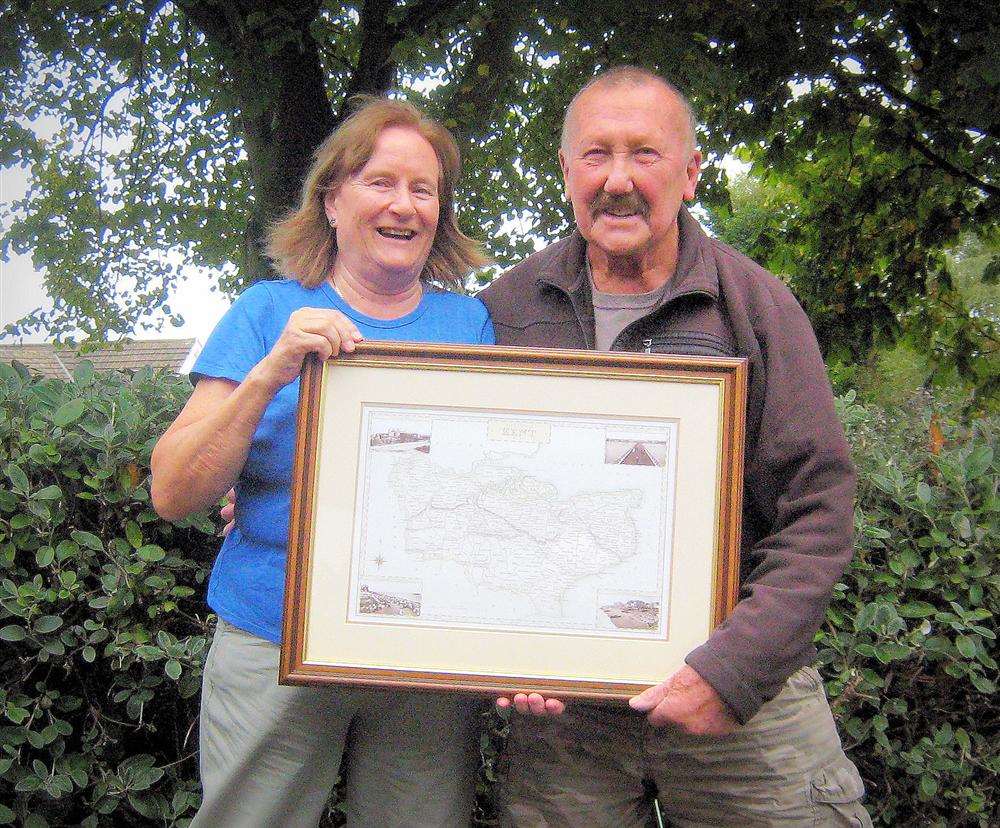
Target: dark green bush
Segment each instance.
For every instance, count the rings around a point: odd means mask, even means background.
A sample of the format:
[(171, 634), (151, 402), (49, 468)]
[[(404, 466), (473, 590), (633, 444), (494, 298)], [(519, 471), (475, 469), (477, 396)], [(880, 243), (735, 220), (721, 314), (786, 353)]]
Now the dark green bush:
[[(0, 824), (185, 825), (199, 803), (196, 755), (197, 695), (209, 628), (203, 583), (218, 543), (207, 515), (174, 526), (159, 520), (149, 508), (148, 460), (153, 441), (176, 414), (190, 390), (186, 380), (167, 374), (96, 375), (84, 364), (72, 383), (31, 378), (23, 371), (0, 364), (0, 814)], [(865, 777), (876, 825), (998, 825), (998, 716), (993, 696), (997, 679), (995, 617), (1000, 608), (998, 462), (994, 454), (998, 419), (962, 425), (935, 411), (928, 399), (889, 414), (844, 397), (840, 405), (860, 474), (857, 559), (838, 589), (818, 641), (821, 663), (846, 746)], [(493, 803), (483, 795), (478, 817), (490, 823)], [(484, 736), (484, 754), (491, 757), (496, 743)], [(328, 824), (341, 821), (333, 804)]]
[(839, 402), (860, 477), (856, 525), (856, 558), (838, 589), (818, 641), (821, 665), (846, 747), (865, 778), (869, 796), (868, 806), (877, 824), (892, 826), (996, 826), (1000, 821), (997, 774), (1000, 769), (1000, 715), (995, 702), (997, 674), (996, 617), (1000, 609), (1000, 512), (998, 460), (995, 449), (1000, 418), (962, 425), (937, 410), (926, 397), (890, 412), (856, 405), (850, 395)]
[(149, 505), (148, 464), (153, 440), (175, 416), (191, 387), (184, 378), (142, 371), (130, 380), (118, 374), (95, 375), (88, 362), (81, 364), (73, 382), (36, 379), (8, 364), (0, 364), (0, 737), (0, 823), (19, 821), (26, 826), (172, 824), (191, 816), (198, 802), (195, 718), (207, 629), (203, 585), (217, 543), (212, 525), (204, 515), (174, 526), (159, 520)]

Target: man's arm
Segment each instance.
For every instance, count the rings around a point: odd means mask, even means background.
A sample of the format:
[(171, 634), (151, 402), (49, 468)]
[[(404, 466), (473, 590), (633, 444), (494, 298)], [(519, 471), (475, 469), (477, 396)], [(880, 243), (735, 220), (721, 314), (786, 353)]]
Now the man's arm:
[(742, 597), (729, 619), (714, 632), (706, 643), (688, 655), (686, 662), (711, 685), (740, 722), (747, 722), (761, 705), (778, 693), (789, 675), (809, 660), (813, 637), (821, 624), (834, 587), (853, 554), (853, 506), (856, 480), (819, 349), (806, 316), (788, 291), (781, 287), (775, 304), (761, 322), (766, 386), (759, 435), (753, 458), (748, 456), (745, 518), (757, 523), (743, 528), (761, 535), (740, 567), (749, 572), (742, 587)]

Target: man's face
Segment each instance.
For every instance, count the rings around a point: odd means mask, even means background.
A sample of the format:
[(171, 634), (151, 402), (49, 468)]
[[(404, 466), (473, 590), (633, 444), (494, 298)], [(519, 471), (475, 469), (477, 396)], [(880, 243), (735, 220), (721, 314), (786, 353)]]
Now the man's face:
[(680, 101), (667, 89), (656, 83), (594, 86), (578, 99), (568, 122), (564, 145), (558, 152), (567, 194), (572, 204), (577, 225), (587, 242), (611, 258), (642, 258), (664, 252), (666, 247), (677, 244), (676, 219), (682, 202), (693, 198), (702, 156), (690, 147), (686, 113)]

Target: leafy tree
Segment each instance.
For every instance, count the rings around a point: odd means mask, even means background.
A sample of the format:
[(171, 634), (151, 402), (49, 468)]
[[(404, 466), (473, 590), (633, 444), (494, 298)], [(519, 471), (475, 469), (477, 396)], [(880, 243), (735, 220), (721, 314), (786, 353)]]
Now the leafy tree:
[[(460, 209), (464, 226), (486, 242), (503, 265), (571, 226), (554, 153), (562, 112), (575, 89), (598, 69), (627, 61), (659, 69), (689, 91), (699, 112), (708, 164), (702, 187), (702, 202), (721, 210), (729, 204), (718, 162), (734, 150), (795, 193), (794, 212), (780, 228), (780, 244), (800, 265), (790, 276), (816, 324), (824, 349), (848, 359), (864, 358), (873, 346), (934, 325), (952, 286), (943, 250), (968, 230), (995, 244), (998, 212), (998, 42), (1000, 14), (989, 0), (961, 0), (944, 6), (923, 0), (658, 4), (600, 0), (507, 0), (360, 0), (354, 3), (228, 0), (19, 2), (0, 15), (3, 130), (0, 164), (31, 164), (33, 181), (25, 201), (7, 214), (1, 251), (31, 251), (58, 302), (54, 312), (28, 319), (59, 334), (78, 327), (93, 338), (129, 331), (142, 313), (166, 303), (181, 260), (222, 269), (226, 291), (269, 274), (259, 246), (264, 228), (292, 202), (314, 145), (343, 117), (351, 94), (395, 89), (446, 120), (460, 138), (468, 161)], [(964, 314), (952, 314), (963, 333), (951, 342), (953, 364), (971, 376), (983, 342)], [(31, 129), (32, 121), (57, 118), (56, 134), (43, 142)]]
[[(901, 404), (921, 388), (935, 386), (956, 402), (964, 399), (972, 409), (995, 407), (1000, 400), (997, 378), (1000, 373), (1000, 310), (996, 292), (997, 246), (972, 233), (963, 234), (955, 244), (934, 251), (934, 267), (924, 295), (896, 297), (895, 311), (888, 291), (865, 302), (881, 301), (888, 331), (871, 327), (871, 304), (856, 305), (859, 282), (818, 283), (814, 274), (823, 271), (815, 243), (824, 237), (816, 231), (812, 240), (804, 239), (803, 216), (817, 205), (804, 195), (812, 179), (811, 163), (788, 174), (770, 173), (764, 179), (746, 174), (729, 182), (730, 203), (711, 210), (712, 228), (726, 241), (743, 250), (788, 281), (803, 300), (827, 349), (827, 361), (836, 385), (845, 391), (854, 387), (868, 399), (886, 405)], [(895, 276), (881, 246), (887, 239), (873, 230), (851, 254), (848, 279), (864, 274), (888, 281)], [(843, 337), (845, 327), (854, 334), (854, 340)]]

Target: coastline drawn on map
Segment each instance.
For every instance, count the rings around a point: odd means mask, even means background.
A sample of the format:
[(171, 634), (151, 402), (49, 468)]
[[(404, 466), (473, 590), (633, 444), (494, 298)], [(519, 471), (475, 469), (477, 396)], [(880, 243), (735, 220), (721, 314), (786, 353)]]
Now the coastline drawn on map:
[(436, 407), (364, 405), (362, 414), (357, 503), (352, 550), (349, 622), (449, 626), (637, 638), (667, 638), (676, 464), (676, 422), (669, 420), (546, 415)]

